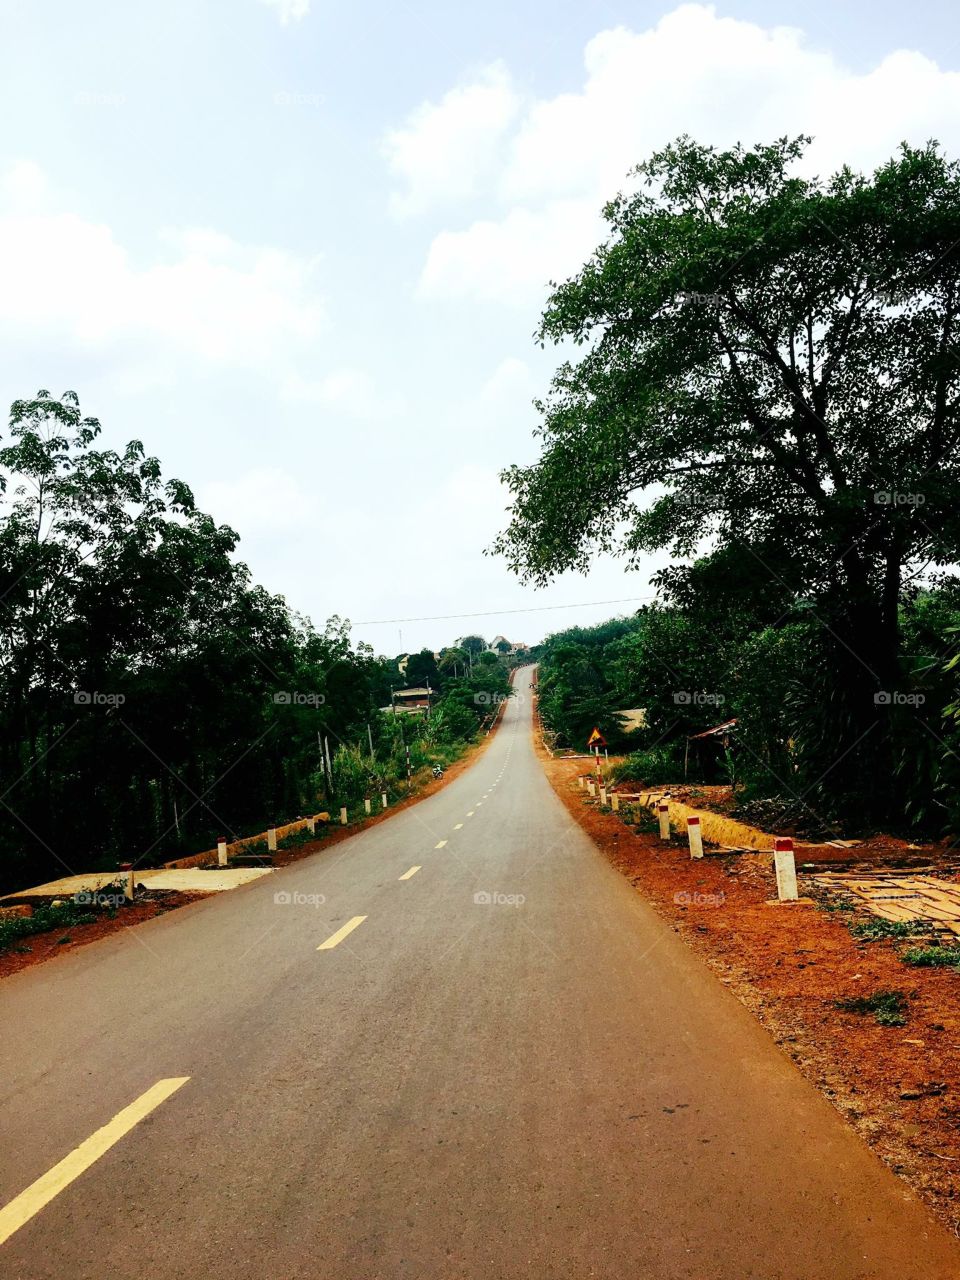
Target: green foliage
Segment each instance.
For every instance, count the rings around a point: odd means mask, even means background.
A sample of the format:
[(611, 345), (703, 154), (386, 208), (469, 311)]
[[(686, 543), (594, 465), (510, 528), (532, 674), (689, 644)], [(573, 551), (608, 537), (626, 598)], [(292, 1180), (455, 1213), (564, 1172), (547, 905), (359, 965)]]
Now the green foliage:
[(889, 1026), (904, 1026), (907, 1021), (908, 1006), (904, 992), (892, 990), (879, 990), (866, 997), (853, 997), (835, 1001), (835, 1007), (844, 1011), (864, 1015), (873, 1014), (878, 1024)]
[(611, 772), (614, 781), (635, 781), (644, 786), (655, 786), (676, 781), (677, 777), (682, 773), (682, 760), (678, 759), (677, 744), (672, 747), (663, 745), (632, 753), (624, 761)]
[(470, 635), (462, 637), (458, 643), (460, 649), (475, 657), (487, 649), (487, 642), (482, 636), (476, 635)]
[(845, 897), (831, 895), (820, 900), (817, 904), (819, 908), (828, 913), (851, 913), (857, 910), (857, 905), (852, 899)]
[(915, 948), (904, 951), (900, 957), (904, 963), (917, 967), (960, 967), (960, 947), (954, 946), (949, 947), (935, 945), (927, 947)]
[(892, 921), (881, 918), (875, 918), (851, 924), (850, 931), (856, 938), (867, 941), (876, 941), (890, 939), (901, 939), (928, 932), (930, 927), (928, 923), (913, 921)]
[(31, 916), (9, 918), (0, 920), (0, 950), (8, 948), (20, 939), (55, 928), (91, 923), (97, 919), (97, 914), (79, 905), (68, 903), (61, 906), (46, 906), (36, 908)]

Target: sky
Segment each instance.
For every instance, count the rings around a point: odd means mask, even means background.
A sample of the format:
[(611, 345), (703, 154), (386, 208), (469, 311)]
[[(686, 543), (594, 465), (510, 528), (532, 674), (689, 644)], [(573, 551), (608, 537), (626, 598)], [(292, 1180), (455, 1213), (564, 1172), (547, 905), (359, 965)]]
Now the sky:
[(333, 613), (352, 620), (354, 638), (385, 654), (449, 644), (468, 631), (533, 643), (550, 631), (631, 611), (652, 594), (649, 575), (667, 559), (653, 556), (632, 573), (612, 558), (534, 591), (484, 551), (508, 520), (500, 470), (537, 457), (535, 397), (543, 395), (562, 355), (532, 340), (552, 280), (571, 276), (605, 237), (600, 211), (636, 163), (682, 132), (718, 146), (812, 133), (805, 170), (825, 175), (843, 163), (870, 170), (907, 142), (936, 139), (960, 155), (960, 17), (951, 0), (670, 4), (591, 0), (489, 0), (481, 7), (429, 0), (90, 0), (0, 0), (0, 401), (72, 389), (113, 448), (135, 438), (193, 490), (201, 507), (236, 529), (254, 578), (320, 626)]

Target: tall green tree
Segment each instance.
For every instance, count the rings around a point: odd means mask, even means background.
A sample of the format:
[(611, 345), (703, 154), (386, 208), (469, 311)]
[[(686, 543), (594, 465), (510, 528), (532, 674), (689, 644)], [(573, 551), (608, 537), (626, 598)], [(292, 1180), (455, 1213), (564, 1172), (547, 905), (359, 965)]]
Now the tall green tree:
[(555, 289), (539, 327), (540, 340), (583, 348), (560, 366), (542, 410), (542, 455), (536, 464), (504, 473), (513, 496), (511, 523), (495, 545), (520, 575), (542, 584), (569, 567), (585, 569), (595, 551), (619, 552), (632, 564), (641, 552), (666, 549), (685, 557), (707, 543), (738, 547), (757, 573), (807, 605), (822, 627), (822, 661), (832, 674), (831, 787), (860, 790), (891, 775), (893, 719), (883, 698), (905, 682), (898, 610), (904, 579), (926, 564), (954, 563), (960, 542), (957, 324), (960, 305), (960, 170), (934, 145), (906, 148), (869, 177), (845, 168), (826, 181), (796, 175), (808, 138), (719, 152), (683, 137), (638, 167), (638, 188), (613, 200), (604, 210), (611, 234), (578, 275)]

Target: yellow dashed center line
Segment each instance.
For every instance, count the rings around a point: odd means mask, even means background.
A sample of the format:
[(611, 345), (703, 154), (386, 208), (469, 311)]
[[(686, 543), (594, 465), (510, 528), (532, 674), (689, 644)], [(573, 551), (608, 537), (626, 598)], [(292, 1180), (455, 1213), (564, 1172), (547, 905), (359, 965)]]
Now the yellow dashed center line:
[(446, 839), (440, 841), (435, 847), (436, 849), (440, 849), (444, 847), (447, 843)]
[(401, 881), (409, 880), (421, 869), (422, 869), (420, 865), (416, 865), (411, 867), (408, 871), (398, 878)]
[(455, 825), (454, 830), (458, 830), (462, 828), (463, 827), (463, 823), (459, 823)]
[(355, 916), (317, 947), (317, 950), (331, 949), (335, 947), (362, 923), (368, 918), (365, 914), (359, 916)]
[(470, 817), (474, 816), (474, 811), (469, 811), (466, 815), (466, 817), (470, 818)]
[(160, 1080), (82, 1143), (78, 1147), (6, 1205), (0, 1212), (0, 1243), (4, 1242), (95, 1162), (151, 1112), (188, 1081), (190, 1077), (178, 1077)]

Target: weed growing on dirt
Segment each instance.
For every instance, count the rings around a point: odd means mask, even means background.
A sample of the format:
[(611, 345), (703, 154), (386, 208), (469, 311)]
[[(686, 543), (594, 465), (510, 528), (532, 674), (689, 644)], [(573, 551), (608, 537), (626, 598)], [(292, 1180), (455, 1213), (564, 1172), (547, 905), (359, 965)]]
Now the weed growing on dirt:
[(926, 947), (914, 948), (904, 951), (900, 957), (904, 963), (917, 967), (960, 967), (960, 947), (934, 945)]
[(289, 834), (279, 839), (277, 844), (278, 850), (288, 850), (319, 839), (317, 833), (309, 831), (309, 828), (304, 828), (295, 832)]
[(902, 1026), (906, 1024), (907, 1002), (903, 992), (891, 990), (879, 990), (866, 997), (852, 997), (835, 1001), (835, 1007), (844, 1011), (864, 1015), (873, 1014), (878, 1024), (888, 1026)]
[(852, 899), (844, 897), (832, 897), (821, 899), (817, 902), (817, 906), (822, 910), (829, 913), (851, 913), (856, 910), (856, 905)]
[(0, 921), (0, 950), (4, 950), (22, 938), (54, 928), (95, 922), (97, 918), (96, 914), (72, 904), (56, 907), (50, 906), (37, 908), (31, 917), (14, 917)]
[(931, 926), (925, 921), (891, 921), (880, 917), (850, 924), (850, 930), (854, 937), (867, 941), (877, 941), (887, 939), (900, 939), (928, 932)]

